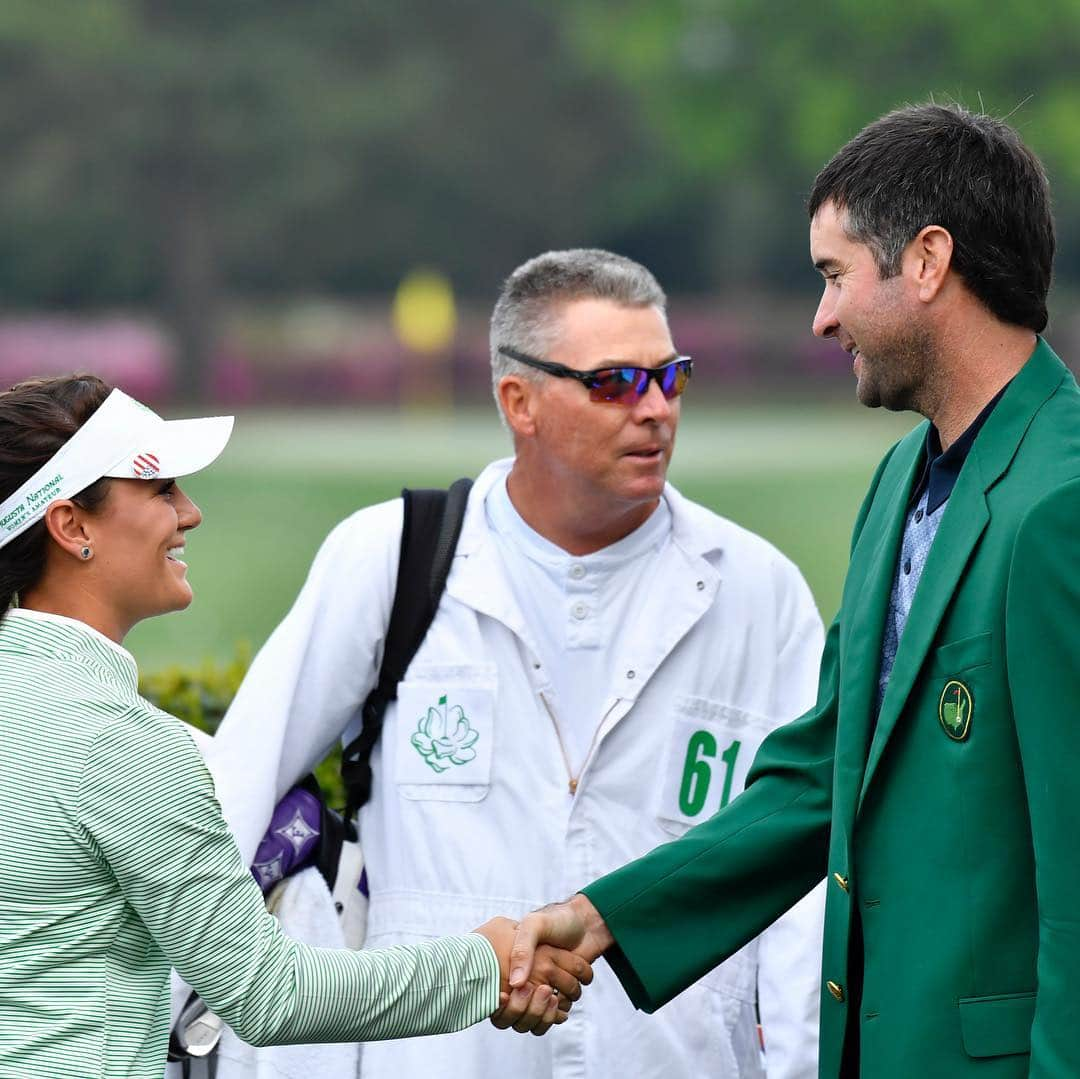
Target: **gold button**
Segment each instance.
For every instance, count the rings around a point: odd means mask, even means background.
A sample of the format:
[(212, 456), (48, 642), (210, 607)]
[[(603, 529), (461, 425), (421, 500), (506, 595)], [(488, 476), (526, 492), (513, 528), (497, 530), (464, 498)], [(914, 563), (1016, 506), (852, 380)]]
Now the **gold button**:
[(830, 980), (826, 983), (828, 991), (839, 1002), (843, 1002), (844, 998), (844, 990), (840, 985)]
[(833, 878), (843, 891), (848, 892), (849, 890), (849, 879), (837, 872), (833, 874)]

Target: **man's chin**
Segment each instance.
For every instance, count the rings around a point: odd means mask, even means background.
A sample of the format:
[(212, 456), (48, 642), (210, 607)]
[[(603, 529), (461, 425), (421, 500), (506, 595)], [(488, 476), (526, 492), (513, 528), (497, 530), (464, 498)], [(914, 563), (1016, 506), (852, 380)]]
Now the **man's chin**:
[(869, 362), (864, 355), (859, 354), (854, 363), (854, 370), (856, 381), (856, 397), (859, 403), (869, 408), (876, 408), (882, 405), (880, 388), (871, 371)]
[(881, 386), (881, 384), (864, 376), (857, 381), (856, 394), (859, 403), (868, 408), (884, 408), (889, 411), (907, 411), (913, 407), (910, 400), (910, 394), (904, 391)]
[(877, 384), (860, 381), (857, 387), (857, 398), (862, 405), (869, 408), (882, 408), (892, 412), (919, 411), (918, 405), (909, 390), (896, 388), (882, 387)]
[(645, 478), (639, 478), (637, 482), (623, 486), (622, 501), (630, 505), (648, 505), (653, 504), (662, 496), (666, 481), (666, 469), (662, 474)]

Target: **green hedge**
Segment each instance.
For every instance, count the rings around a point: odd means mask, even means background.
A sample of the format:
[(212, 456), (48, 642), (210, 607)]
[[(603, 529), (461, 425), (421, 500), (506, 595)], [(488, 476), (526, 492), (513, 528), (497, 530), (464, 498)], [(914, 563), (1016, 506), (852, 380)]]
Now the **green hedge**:
[[(140, 677), (140, 692), (156, 706), (195, 727), (210, 734), (214, 733), (237, 691), (251, 660), (251, 648), (247, 642), (239, 642), (235, 647), (233, 658), (223, 664), (208, 659), (196, 667), (174, 665)], [(330, 805), (339, 809), (344, 806), (345, 794), (340, 775), (340, 746), (315, 769), (315, 774)]]

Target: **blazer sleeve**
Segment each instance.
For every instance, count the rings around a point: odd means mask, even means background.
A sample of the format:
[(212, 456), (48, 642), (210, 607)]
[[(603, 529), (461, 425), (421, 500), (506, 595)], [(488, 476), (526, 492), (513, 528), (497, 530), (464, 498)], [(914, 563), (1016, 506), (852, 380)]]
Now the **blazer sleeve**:
[(1034, 851), (1039, 924), (1036, 1009), (1031, 1034), (1030, 1077), (1080, 1075), (1080, 994), (1076, 990), (1080, 963), (1080, 865), (1073, 828), (1080, 794), (1077, 764), (1080, 759), (1080, 479), (1074, 479), (1033, 506), (1018, 529), (1011, 565), (1006, 602), (1005, 644), (1008, 679), (1027, 795)]
[[(607, 923), (616, 943), (604, 954), (635, 1006), (651, 1013), (747, 943), (808, 892), (826, 873), (831, 823), (832, 787), (840, 677), (842, 608), (826, 636), (815, 705), (800, 718), (772, 732), (759, 749), (742, 794), (714, 816), (673, 841), (582, 889)], [(857, 518), (851, 543), (854, 550), (895, 445), (879, 464)]]
[(705, 823), (582, 889), (604, 919), (617, 944), (605, 954), (635, 1006), (651, 1013), (760, 933), (825, 875), (829, 831), (836, 707), (838, 624), (834, 624), (826, 640), (818, 702), (808, 714), (770, 734), (759, 750), (745, 791)]

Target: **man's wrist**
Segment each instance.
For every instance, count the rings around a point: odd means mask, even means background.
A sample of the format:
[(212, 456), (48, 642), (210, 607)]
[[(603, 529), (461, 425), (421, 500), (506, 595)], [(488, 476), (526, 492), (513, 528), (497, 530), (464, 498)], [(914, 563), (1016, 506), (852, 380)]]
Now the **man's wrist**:
[(596, 958), (614, 944), (614, 939), (603, 918), (597, 909), (585, 894), (580, 892), (571, 897), (569, 904), (581, 921), (585, 929), (585, 935), (590, 947), (591, 958)]

